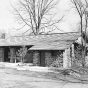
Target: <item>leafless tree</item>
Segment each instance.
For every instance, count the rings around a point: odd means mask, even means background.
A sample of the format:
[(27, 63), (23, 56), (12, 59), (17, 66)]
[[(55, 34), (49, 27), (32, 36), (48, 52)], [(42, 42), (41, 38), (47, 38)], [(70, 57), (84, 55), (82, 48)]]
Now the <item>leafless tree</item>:
[[(80, 19), (80, 23), (81, 35), (82, 39), (81, 37), (82, 49), (82, 65), (84, 68), (85, 62), (85, 51), (86, 47), (85, 49), (86, 41), (86, 36), (85, 39), (85, 43), (83, 43), (83, 33), (85, 30), (85, 36), (86, 34), (87, 27), (88, 19), (88, 10), (87, 12), (88, 6), (88, 1), (86, 0), (70, 0), (74, 5), (77, 12), (78, 12)], [(85, 22), (85, 27), (83, 27), (84, 25)], [(84, 30), (84, 28), (85, 28), (85, 29)]]
[(32, 34), (36, 35), (42, 33), (46, 31), (42, 31), (45, 29), (52, 26), (52, 28), (54, 27), (53, 31), (54, 29), (58, 29), (58, 27), (54, 24), (57, 24), (62, 20), (64, 16), (63, 16), (60, 18), (56, 20), (53, 20), (53, 15), (51, 14), (54, 14), (49, 12), (56, 6), (56, 4), (61, 0), (18, 0), (19, 4), (18, 3), (18, 8), (14, 7), (11, 3), (12, 8), (13, 7), (15, 12), (14, 13), (14, 14), (19, 21), (23, 23), (24, 23), (22, 27), (22, 28), (26, 26), (28, 26), (28, 30), (26, 32), (30, 30)]
[[(16, 54), (16, 55), (21, 62), (22, 63), (24, 63), (24, 59), (26, 58), (24, 58), (27, 53), (28, 49), (27, 51), (27, 47), (23, 46), (21, 47), (23, 48), (19, 48), (21, 49), (17, 51)], [(17, 57), (16, 59), (15, 57), (15, 63), (16, 61)]]

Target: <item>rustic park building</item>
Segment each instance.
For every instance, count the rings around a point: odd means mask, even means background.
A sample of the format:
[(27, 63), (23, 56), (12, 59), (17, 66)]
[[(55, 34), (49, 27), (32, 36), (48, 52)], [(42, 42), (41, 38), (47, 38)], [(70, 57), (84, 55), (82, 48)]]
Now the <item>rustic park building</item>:
[(70, 67), (74, 65), (75, 57), (75, 52), (74, 54), (75, 46), (76, 44), (77, 46), (77, 40), (80, 36), (80, 33), (74, 32), (70, 33), (64, 33), (48, 34), (38, 35), (22, 36), (13, 36), (9, 38), (5, 39), (1, 39), (0, 42), (0, 61), (3, 62), (3, 61), (6, 62), (11, 62), (11, 63), (15, 62), (16, 55), (16, 51), (20, 49), (22, 45), (23, 46), (26, 46), (28, 50), (28, 51), (25, 57), (26, 59), (25, 63), (26, 62), (29, 63), (33, 63), (34, 65), (43, 66), (52, 66), (56, 65), (58, 67), (62, 67), (66, 68)]

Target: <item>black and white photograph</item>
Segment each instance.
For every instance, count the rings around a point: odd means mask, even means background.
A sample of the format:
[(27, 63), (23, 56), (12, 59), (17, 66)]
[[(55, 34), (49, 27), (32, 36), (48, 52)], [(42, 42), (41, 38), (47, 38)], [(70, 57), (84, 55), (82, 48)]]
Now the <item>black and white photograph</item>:
[(0, 0), (0, 88), (88, 88), (88, 0)]

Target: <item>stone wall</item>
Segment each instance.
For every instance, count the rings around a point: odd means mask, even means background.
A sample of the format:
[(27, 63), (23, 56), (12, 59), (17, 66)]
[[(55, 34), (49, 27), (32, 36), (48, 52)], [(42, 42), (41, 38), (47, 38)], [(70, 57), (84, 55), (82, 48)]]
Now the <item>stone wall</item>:
[(76, 66), (82, 66), (82, 46), (80, 45), (76, 45), (74, 46), (75, 48), (74, 47), (75, 58), (73, 64), (74, 68)]
[(39, 66), (40, 64), (40, 56), (39, 51), (33, 51), (33, 64)]
[(45, 66), (50, 66), (54, 60), (51, 56), (51, 52), (49, 51), (45, 51)]
[(15, 53), (15, 49), (14, 48), (10, 48), (10, 61), (11, 63), (15, 62), (15, 58), (14, 57)]
[(65, 49), (63, 53), (63, 68), (67, 68), (71, 67), (71, 60), (72, 62), (71, 58), (72, 60), (71, 55), (72, 53), (70, 51), (70, 47), (66, 49)]
[(32, 51), (31, 51), (27, 52), (27, 53), (24, 58), (24, 62), (27, 63), (33, 63), (33, 55)]
[(59, 67), (63, 67), (63, 51), (60, 51), (56, 52), (56, 60), (58, 61), (58, 65)]
[(88, 68), (88, 56), (85, 56), (85, 66), (87, 66)]
[[(63, 54), (62, 56), (63, 52), (61, 51), (57, 51), (53, 50), (55, 51), (45, 51), (45, 66), (50, 67), (51, 66), (58, 67), (62, 67), (63, 65)], [(39, 67), (40, 63), (40, 51), (33, 51), (33, 63), (34, 65), (38, 65)], [(41, 52), (42, 52), (42, 51), (41, 50)]]
[(4, 60), (4, 49), (2, 48), (0, 48), (0, 62), (3, 62)]
[(62, 67), (63, 65), (63, 63), (62, 52), (58, 51), (46, 51), (45, 54), (45, 60), (46, 66), (51, 66), (58, 67)]

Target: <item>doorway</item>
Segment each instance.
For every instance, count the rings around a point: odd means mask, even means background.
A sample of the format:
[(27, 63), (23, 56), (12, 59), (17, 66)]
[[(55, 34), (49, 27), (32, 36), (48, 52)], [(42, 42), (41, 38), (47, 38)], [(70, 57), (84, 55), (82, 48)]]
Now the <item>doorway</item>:
[(9, 54), (10, 50), (9, 47), (5, 47), (4, 54), (4, 62), (10, 62)]

